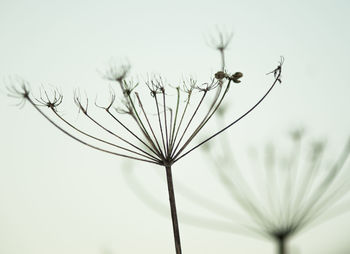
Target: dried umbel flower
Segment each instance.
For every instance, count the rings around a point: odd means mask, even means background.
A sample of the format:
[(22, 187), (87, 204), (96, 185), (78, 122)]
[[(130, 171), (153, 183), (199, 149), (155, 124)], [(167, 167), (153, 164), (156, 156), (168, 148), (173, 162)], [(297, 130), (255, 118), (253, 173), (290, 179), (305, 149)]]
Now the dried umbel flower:
[(7, 86), (7, 95), (12, 98), (17, 99), (20, 101), (16, 104), (15, 105), (20, 107), (21, 108), (24, 106), (26, 101), (29, 96), (29, 87), (28, 83), (22, 80), (19, 80), (20, 85), (19, 87), (13, 86)]
[[(231, 203), (222, 204), (195, 191), (182, 183), (176, 182), (179, 193), (193, 204), (213, 213), (213, 218), (205, 218), (184, 213), (182, 215), (185, 223), (226, 232), (243, 234), (275, 241), (278, 254), (286, 254), (288, 241), (302, 231), (350, 210), (349, 204), (345, 200), (350, 190), (350, 166), (348, 162), (350, 151), (350, 138), (335, 158), (330, 158), (325, 142), (321, 141), (312, 142), (305, 140), (302, 128), (291, 132), (292, 146), (286, 155), (280, 147), (269, 144), (260, 152), (255, 150), (249, 157), (249, 163), (243, 163), (242, 154), (234, 160), (235, 153), (225, 138), (220, 142), (220, 146), (210, 143), (203, 146), (206, 156), (213, 165), (213, 169), (229, 195), (240, 208), (233, 209)], [(148, 205), (152, 204), (151, 208), (160, 213), (163, 206), (159, 200), (145, 189), (142, 184), (132, 172), (125, 172), (124, 176), (132, 190)]]
[(217, 36), (213, 37), (214, 36), (209, 36), (208, 41), (209, 46), (210, 46), (215, 49), (218, 50), (221, 56), (221, 70), (224, 71), (225, 65), (226, 67), (225, 58), (225, 52), (227, 49), (233, 37), (233, 33), (224, 31), (221, 29), (217, 27)]
[[(83, 99), (78, 92), (75, 93), (74, 101), (80, 111), (96, 128), (118, 140), (118, 142), (114, 142), (95, 136), (72, 123), (56, 110), (63, 100), (63, 96), (57, 91), (52, 92), (42, 91), (39, 98), (35, 98), (29, 91), (26, 84), (22, 83), (21, 88), (9, 88), (10, 96), (21, 98), (22, 102), (27, 101), (41, 114), (62, 132), (79, 142), (94, 149), (114, 155), (158, 165), (165, 167), (167, 178), (169, 196), (175, 243), (176, 253), (181, 253), (180, 237), (176, 211), (175, 200), (172, 178), (172, 165), (195, 149), (208, 141), (240, 120), (255, 108), (270, 92), (280, 78), (281, 72), (281, 65), (279, 68), (278, 73), (269, 89), (257, 103), (244, 114), (220, 130), (191, 148), (190, 145), (210, 119), (216, 114), (233, 83), (239, 83), (243, 75), (240, 71), (231, 75), (221, 70), (209, 82), (199, 85), (196, 81), (184, 82), (182, 86), (173, 87), (168, 85), (162, 77), (157, 77), (147, 80), (144, 87), (126, 76), (130, 70), (130, 66), (122, 66), (121, 70), (109, 69), (105, 75), (108, 80), (116, 83), (116, 87), (110, 93), (110, 100), (104, 105), (94, 104), (106, 113), (106, 117), (116, 122), (118, 126), (115, 130), (105, 125), (90, 111), (88, 99)], [(66, 124), (66, 128), (58, 124), (45, 113), (39, 106), (46, 106), (53, 114), (59, 120)], [(168, 94), (176, 94), (175, 101), (170, 99)], [(224, 48), (220, 47), (221, 58), (224, 58)], [(142, 90), (145, 86), (149, 90), (144, 94)], [(117, 96), (120, 97), (121, 104), (117, 104)], [(129, 122), (124, 121), (125, 116), (129, 117)], [(190, 101), (194, 108), (190, 107)]]

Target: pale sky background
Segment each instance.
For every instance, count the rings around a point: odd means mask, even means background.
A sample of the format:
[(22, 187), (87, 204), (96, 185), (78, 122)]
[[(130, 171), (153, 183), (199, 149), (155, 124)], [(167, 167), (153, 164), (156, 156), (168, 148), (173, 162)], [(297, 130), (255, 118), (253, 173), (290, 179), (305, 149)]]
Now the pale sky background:
[[(326, 138), (331, 146), (331, 155), (340, 151), (350, 133), (349, 107), (350, 9), (350, 1), (181, 1), (52, 1), (34, 0), (30, 1), (0, 0), (0, 69), (1, 91), (9, 77), (19, 76), (30, 82), (33, 91), (43, 83), (60, 87), (65, 94), (71, 94), (74, 88), (79, 87), (84, 90), (100, 92), (108, 89), (108, 82), (102, 80), (98, 70), (104, 70), (112, 59), (123, 61), (127, 58), (132, 65), (132, 74), (144, 76), (148, 73), (160, 73), (171, 81), (178, 81), (183, 75), (192, 75), (202, 81), (217, 71), (219, 64), (218, 54), (205, 44), (205, 35), (218, 25), (235, 33), (227, 55), (227, 69), (232, 72), (241, 71), (245, 75), (240, 86), (233, 90), (235, 100), (226, 101), (233, 115), (248, 109), (267, 89), (272, 77), (264, 74), (276, 67), (281, 54), (285, 57), (282, 84), (277, 86), (257, 110), (228, 131), (235, 148), (262, 147), (267, 142), (283, 143), (287, 132), (298, 126), (306, 126), (307, 134), (314, 138)], [(0, 253), (7, 254), (96, 254), (108, 250), (116, 254), (156, 253), (174, 253), (171, 222), (148, 208), (134, 195), (123, 178), (122, 169), (128, 165), (128, 161), (84, 147), (60, 133), (44, 119), (28, 104), (21, 110), (11, 105), (15, 102), (1, 93), (0, 98), (1, 129), (0, 164)], [(273, 253), (274, 247), (272, 243), (253, 238), (197, 228), (181, 223), (183, 253), (240, 253), (244, 254)], [(294, 253), (350, 254), (350, 212), (302, 233), (290, 243)], [(197, 150), (174, 166), (174, 177), (213, 199), (225, 201), (218, 181), (209, 174), (202, 153)], [(132, 166), (143, 183), (152, 189), (157, 197), (167, 205), (167, 189), (150, 165), (136, 162)], [(193, 208), (178, 194), (178, 209), (200, 214), (202, 210)], [(77, 112), (72, 101), (72, 110), (68, 113), (74, 116)]]

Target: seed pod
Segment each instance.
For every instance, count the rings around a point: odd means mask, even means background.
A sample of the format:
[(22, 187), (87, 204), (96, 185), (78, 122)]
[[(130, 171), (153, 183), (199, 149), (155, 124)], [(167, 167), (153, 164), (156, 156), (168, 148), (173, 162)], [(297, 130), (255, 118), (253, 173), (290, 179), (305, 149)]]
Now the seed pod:
[(233, 74), (230, 78), (234, 83), (239, 83), (242, 81), (238, 80), (242, 77), (243, 77), (243, 73), (239, 72), (237, 72)]
[(219, 80), (223, 80), (222, 79), (227, 77), (227, 74), (225, 72), (221, 71), (220, 71), (216, 73), (215, 74), (215, 78)]
[(239, 72), (235, 72), (237, 73), (233, 74), (233, 78), (234, 77), (238, 79), (242, 77), (243, 77), (243, 73)]

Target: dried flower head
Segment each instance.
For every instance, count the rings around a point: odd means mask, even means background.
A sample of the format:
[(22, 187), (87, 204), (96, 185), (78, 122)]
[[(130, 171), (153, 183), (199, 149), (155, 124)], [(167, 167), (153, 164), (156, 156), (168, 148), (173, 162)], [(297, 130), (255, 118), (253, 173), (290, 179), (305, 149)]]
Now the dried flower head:
[(124, 64), (119, 67), (118, 68), (115, 64), (111, 64), (110, 66), (105, 72), (105, 73), (101, 75), (106, 79), (112, 81), (116, 81), (120, 83), (126, 78), (131, 68), (130, 64)]
[(55, 111), (57, 111), (57, 107), (62, 103), (63, 99), (63, 95), (59, 92), (57, 90), (53, 90), (52, 92), (52, 96), (49, 95), (47, 90), (41, 89), (40, 90), (40, 97), (35, 99), (39, 104), (37, 105), (41, 106), (45, 106)]
[(210, 46), (220, 51), (225, 51), (229, 45), (233, 37), (233, 34), (234, 33), (225, 31), (225, 29), (217, 27), (216, 28), (216, 32), (215, 36), (209, 35), (208, 43), (209, 45)]
[(19, 101), (16, 105), (15, 103), (15, 105), (20, 107), (21, 109), (25, 104), (26, 100), (29, 96), (30, 91), (28, 82), (22, 80), (18, 80), (19, 86), (12, 84), (8, 86), (6, 86), (7, 91), (7, 95), (12, 98), (20, 100)]
[[(41, 90), (40, 96), (36, 98), (30, 94), (25, 84), (22, 84), (20, 88), (10, 87), (10, 96), (21, 99), (21, 104), (27, 101), (54, 126), (67, 135), (82, 144), (103, 152), (127, 158), (163, 166), (166, 170), (176, 250), (177, 254), (181, 254), (181, 250), (173, 187), (172, 183), (171, 166), (176, 162), (200, 146), (204, 144), (242, 119), (261, 103), (280, 79), (282, 62), (274, 71), (275, 79), (270, 87), (260, 100), (245, 113), (223, 128), (189, 149), (191, 144), (209, 121), (217, 112), (228, 93), (233, 83), (240, 83), (243, 75), (240, 71), (230, 75), (225, 70), (224, 52), (230, 42), (232, 35), (227, 36), (219, 32), (216, 49), (220, 51), (222, 63), (221, 70), (214, 75), (208, 82), (199, 85), (194, 79), (183, 83), (182, 89), (168, 85), (162, 77), (150, 78), (143, 86), (128, 77), (130, 70), (130, 65), (124, 65), (119, 68), (112, 66), (106, 71), (104, 77), (115, 84), (106, 107), (94, 104), (105, 113), (107, 118), (117, 123), (118, 129), (113, 125), (108, 126), (100, 121), (89, 108), (89, 98), (83, 99), (77, 91), (74, 96), (74, 103), (92, 125), (109, 137), (118, 140), (113, 142), (108, 139), (98, 137), (86, 131), (81, 127), (77, 126), (60, 114), (57, 109), (63, 101), (63, 96), (57, 91), (53, 91), (50, 95), (46, 90)], [(46, 106), (58, 120), (62, 121), (66, 126), (59, 125), (38, 106)], [(145, 87), (149, 90), (146, 94), (142, 92)]]

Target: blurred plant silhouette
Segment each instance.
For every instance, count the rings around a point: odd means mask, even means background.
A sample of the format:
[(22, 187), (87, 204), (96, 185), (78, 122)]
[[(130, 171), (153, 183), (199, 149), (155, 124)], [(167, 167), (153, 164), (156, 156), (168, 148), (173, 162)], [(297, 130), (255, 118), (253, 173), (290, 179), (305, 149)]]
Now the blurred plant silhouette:
[[(349, 167), (346, 163), (350, 153), (350, 138), (336, 160), (330, 160), (326, 147), (326, 143), (322, 141), (312, 142), (305, 140), (304, 131), (300, 129), (291, 132), (292, 148), (287, 154), (283, 153), (283, 149), (272, 144), (267, 145), (260, 154), (257, 150), (250, 150), (248, 162), (243, 166), (234, 159), (234, 153), (227, 138), (223, 138), (219, 145), (206, 145), (204, 150), (208, 158), (213, 164), (213, 170), (229, 195), (239, 206), (235, 209), (229, 204), (220, 204), (200, 194), (180, 183), (176, 183), (178, 187), (178, 192), (195, 204), (205, 208), (224, 220), (219, 220), (208, 218), (200, 218), (194, 215), (184, 214), (184, 219), (188, 223), (213, 229), (237, 233), (244, 233), (273, 240), (276, 244), (278, 254), (287, 254), (287, 241), (301, 231), (332, 218), (344, 212), (350, 211), (350, 205), (344, 200), (350, 189), (350, 172)], [(161, 206), (155, 198), (149, 195), (145, 189), (141, 189), (143, 184), (138, 182), (134, 175), (129, 172), (125, 176), (136, 194), (159, 211)]]
[[(216, 49), (220, 52), (222, 65), (220, 70), (206, 83), (200, 83), (192, 79), (174, 87), (169, 85), (162, 77), (155, 77), (147, 80), (143, 86), (129, 78), (130, 66), (125, 65), (120, 68), (110, 67), (103, 77), (117, 85), (110, 89), (110, 99), (103, 106), (95, 100), (95, 106), (106, 113), (105, 118), (97, 117), (91, 111), (89, 99), (81, 96), (79, 92), (75, 92), (74, 101), (79, 110), (90, 122), (94, 126), (102, 132), (101, 136), (94, 135), (84, 127), (80, 127), (68, 119), (58, 110), (63, 101), (63, 95), (58, 91), (41, 89), (39, 96), (33, 96), (26, 82), (8, 87), (9, 96), (20, 99), (18, 106), (23, 106), (25, 102), (29, 102), (37, 111), (53, 125), (65, 134), (84, 145), (106, 153), (158, 165), (165, 167), (176, 253), (181, 254), (180, 236), (177, 217), (172, 175), (172, 165), (179, 160), (214, 137), (233, 125), (244, 117), (257, 107), (270, 92), (276, 83), (280, 82), (282, 61), (274, 71), (275, 75), (273, 82), (261, 99), (245, 113), (207, 138), (200, 141), (190, 149), (189, 146), (207, 123), (217, 112), (233, 83), (241, 83), (240, 78), (244, 75), (240, 72), (235, 72), (231, 74), (225, 70), (225, 51), (232, 36), (219, 32), (217, 40), (213, 42)], [(108, 134), (110, 138), (116, 138), (118, 143), (103, 137)], [(116, 131), (112, 130), (112, 125), (117, 125)], [(42, 107), (48, 108), (48, 112), (43, 111)], [(142, 96), (143, 92), (149, 97)], [(107, 119), (114, 122), (107, 123)], [(118, 106), (117, 99), (121, 102)]]
[(306, 142), (302, 130), (295, 130), (290, 135), (294, 146), (288, 154), (282, 154), (280, 147), (271, 144), (267, 145), (263, 153), (263, 163), (255, 163), (262, 160), (258, 153), (253, 151), (250, 156), (251, 165), (241, 168), (234, 158), (234, 154), (228, 142), (222, 141), (223, 148), (219, 154), (208, 146), (207, 153), (215, 164), (215, 168), (221, 182), (227, 191), (235, 200), (250, 219), (246, 224), (251, 231), (272, 239), (276, 242), (278, 254), (287, 254), (287, 242), (291, 237), (310, 226), (321, 222), (326, 219), (332, 218), (343, 205), (337, 206), (338, 202), (350, 191), (349, 181), (350, 173), (345, 164), (349, 156), (350, 150), (350, 138), (341, 152), (340, 151), (337, 159), (330, 160), (327, 156), (326, 145), (324, 141)]

